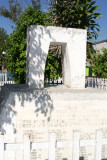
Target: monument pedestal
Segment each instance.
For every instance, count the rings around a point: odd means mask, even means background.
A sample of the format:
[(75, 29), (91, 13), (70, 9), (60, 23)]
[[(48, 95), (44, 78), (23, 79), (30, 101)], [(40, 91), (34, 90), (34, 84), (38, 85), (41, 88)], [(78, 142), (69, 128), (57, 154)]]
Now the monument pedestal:
[[(69, 88), (63, 86), (58, 86), (50, 87), (42, 89), (34, 89), (30, 88), (25, 85), (5, 85), (4, 89), (1, 91), (5, 90), (4, 98), (1, 102), (0, 123), (1, 128), (0, 131), (4, 136), (4, 143), (24, 143), (24, 135), (28, 136), (31, 143), (37, 142), (36, 143), (48, 142), (49, 140), (50, 133), (56, 133), (56, 141), (69, 141), (73, 142), (73, 137), (74, 132), (78, 132), (80, 135), (79, 139), (95, 140), (96, 136), (96, 131), (101, 129), (102, 133), (102, 138), (107, 138), (107, 91), (89, 88), (80, 90), (73, 90)], [(61, 147), (56, 149), (56, 160), (72, 159), (73, 154), (72, 153), (72, 147), (68, 146), (69, 147), (61, 148)], [(44, 160), (48, 159), (48, 148), (43, 149), (33, 150), (30, 151), (30, 160)], [(94, 160), (94, 154), (95, 146), (80, 146), (80, 156), (85, 158), (88, 160)], [(23, 160), (23, 150), (18, 149), (17, 151), (5, 151), (5, 160), (14, 160), (18, 159)], [(103, 150), (102, 155), (105, 159), (107, 154), (107, 150), (106, 146), (103, 146)]]

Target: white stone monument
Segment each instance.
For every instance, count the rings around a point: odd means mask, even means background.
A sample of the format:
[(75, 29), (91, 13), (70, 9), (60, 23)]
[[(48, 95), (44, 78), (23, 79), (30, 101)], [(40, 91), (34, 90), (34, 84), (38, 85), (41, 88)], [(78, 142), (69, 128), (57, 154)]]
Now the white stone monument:
[(44, 86), (44, 73), (47, 55), (48, 55), (49, 45), (56, 45), (54, 44), (62, 45), (62, 52), (64, 59), (64, 85), (69, 87), (72, 88), (85, 88), (85, 72), (86, 52), (86, 47), (87, 31), (82, 29), (66, 28), (59, 27), (45, 26), (37, 26), (33, 25), (28, 28), (27, 37), (28, 42), (27, 43), (27, 73), (26, 82), (30, 87), (37, 88), (43, 88)]
[[(79, 88), (84, 88), (85, 80), (85, 66), (86, 44), (86, 32), (85, 30), (54, 27), (30, 26), (28, 30), (27, 66), (27, 84), (13, 85), (6, 85), (2, 87), (0, 94), (0, 160), (70, 160), (81, 160), (85, 159), (90, 160), (96, 160), (107, 159), (107, 91), (95, 89), (76, 89)], [(65, 85), (49, 87), (41, 89), (37, 89), (43, 87), (44, 81), (44, 72), (45, 64), (49, 46), (51, 44), (58, 44), (62, 44), (64, 60), (64, 81)]]

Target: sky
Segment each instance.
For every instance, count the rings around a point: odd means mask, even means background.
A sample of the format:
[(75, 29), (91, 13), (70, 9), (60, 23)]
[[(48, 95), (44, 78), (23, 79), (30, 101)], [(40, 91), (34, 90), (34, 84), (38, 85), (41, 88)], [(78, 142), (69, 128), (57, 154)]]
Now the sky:
[[(97, 22), (100, 26), (100, 30), (101, 32), (98, 37), (97, 40), (94, 41), (97, 42), (104, 40), (107, 40), (107, 0), (96, 0), (96, 5), (99, 6), (98, 11), (99, 14), (100, 12), (103, 16), (99, 19), (97, 19)], [(8, 34), (12, 33), (13, 30), (11, 26), (13, 25), (11, 21), (9, 19), (5, 18), (2, 16), (0, 16), (0, 27), (5, 29), (5, 31), (6, 29)], [(48, 8), (48, 4), (45, 4), (49, 2), (46, 0), (41, 0), (41, 10), (44, 11), (44, 9)], [(0, 6), (6, 6), (4, 7), (8, 8), (8, 0), (0, 0)]]

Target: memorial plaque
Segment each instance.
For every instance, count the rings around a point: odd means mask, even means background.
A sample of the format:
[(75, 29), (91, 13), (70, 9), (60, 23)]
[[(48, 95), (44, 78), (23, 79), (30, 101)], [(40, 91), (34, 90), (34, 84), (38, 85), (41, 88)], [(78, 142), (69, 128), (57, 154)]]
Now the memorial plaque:
[(85, 147), (80, 147), (80, 157), (82, 157), (81, 160), (83, 158), (85, 160), (94, 160), (94, 155), (95, 157), (94, 153), (94, 149), (96, 149), (92, 146), (83, 146)]
[(25, 119), (27, 120), (21, 120), (18, 122), (18, 126), (22, 129), (20, 129), (18, 135), (19, 133), (21, 137), (20, 137), (21, 139), (24, 134), (29, 136), (30, 137), (30, 141), (33, 142), (34, 142), (48, 141), (48, 131), (46, 127), (44, 127), (48, 124), (43, 120), (35, 120), (37, 119), (31, 120), (33, 119), (29, 120)]
[(86, 156), (87, 156), (86, 153), (86, 148), (84, 147), (80, 147), (80, 160), (83, 160), (81, 159), (85, 160)]
[(80, 134), (80, 139), (87, 140), (95, 139), (96, 133), (97, 132), (93, 132), (87, 131), (89, 132), (82, 131)]
[(67, 147), (65, 148), (60, 148), (56, 149), (56, 160), (67, 160), (72, 159), (72, 148)]
[(47, 160), (48, 158), (48, 149), (39, 149), (31, 151), (31, 155), (30, 160)]
[(107, 160), (107, 145), (103, 145), (102, 148), (102, 157), (101, 155), (102, 160)]
[(102, 131), (102, 137), (107, 139), (107, 129), (105, 128), (103, 128)]

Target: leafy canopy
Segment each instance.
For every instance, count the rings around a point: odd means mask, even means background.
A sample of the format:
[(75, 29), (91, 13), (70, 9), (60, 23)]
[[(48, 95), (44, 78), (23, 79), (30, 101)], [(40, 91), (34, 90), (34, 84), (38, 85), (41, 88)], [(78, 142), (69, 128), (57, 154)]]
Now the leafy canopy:
[(6, 40), (8, 37), (7, 32), (4, 28), (0, 28), (0, 54), (4, 51), (5, 47)]
[(8, 37), (6, 30), (4, 28), (0, 28), (0, 64), (5, 65), (7, 61), (5, 58), (5, 54), (4, 56), (3, 51), (5, 51), (6, 45), (6, 40)]
[(14, 22), (14, 23), (18, 21), (20, 17), (22, 12), (30, 5), (32, 5), (35, 10), (40, 9), (40, 0), (20, 0), (22, 1), (14, 0), (10, 0), (8, 1), (9, 5), (9, 9), (8, 9), (4, 6), (0, 7), (0, 15), (10, 19), (10, 20)]
[(97, 12), (98, 6), (95, 5), (96, 1), (94, 0), (56, 0), (51, 0), (50, 8), (49, 10), (51, 14), (53, 23), (53, 25), (58, 26), (67, 27), (78, 28), (87, 29), (88, 39), (88, 40), (92, 40), (94, 38), (96, 39), (98, 36), (98, 32), (100, 32), (99, 26), (97, 22), (96, 24), (96, 19), (100, 17), (101, 15), (101, 14)]
[(103, 49), (103, 54), (100, 54), (96, 55), (96, 57), (94, 61), (94, 72), (97, 77), (103, 78), (107, 78), (107, 49)]
[(93, 46), (93, 43), (89, 42), (87, 44), (87, 53), (86, 58), (89, 63), (90, 61), (91, 66), (95, 65), (94, 64), (95, 59), (96, 55), (96, 52)]
[(61, 73), (62, 74), (61, 58), (61, 54), (59, 54), (60, 46), (50, 46), (47, 58), (45, 70), (45, 79), (48, 78), (49, 80), (52, 79), (58, 79), (58, 77), (62, 77)]
[(26, 32), (29, 25), (48, 25), (50, 24), (48, 19), (48, 15), (46, 13), (42, 13), (40, 10), (36, 10), (32, 7), (30, 5), (21, 15), (21, 16), (17, 22), (17, 26), (15, 30), (10, 36), (8, 40), (7, 41), (7, 54), (9, 61), (8, 65), (9, 71), (10, 73), (14, 74), (14, 80), (18, 83), (25, 83), (26, 67)]
[(96, 1), (94, 0), (51, 0), (49, 11), (51, 15), (52, 24), (55, 26), (69, 27), (76, 28), (86, 29), (87, 31), (87, 37), (88, 41), (87, 48), (87, 61), (89, 61), (92, 66), (95, 58), (96, 52), (93, 47), (92, 43), (90, 41), (94, 40), (92, 39), (97, 39), (98, 35), (98, 34), (100, 31), (100, 27), (98, 23), (96, 23), (96, 19), (99, 18), (100, 18), (101, 14), (97, 12), (98, 6), (96, 6)]

